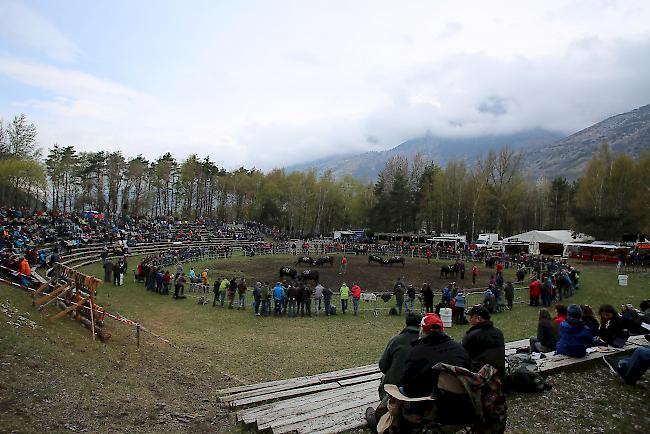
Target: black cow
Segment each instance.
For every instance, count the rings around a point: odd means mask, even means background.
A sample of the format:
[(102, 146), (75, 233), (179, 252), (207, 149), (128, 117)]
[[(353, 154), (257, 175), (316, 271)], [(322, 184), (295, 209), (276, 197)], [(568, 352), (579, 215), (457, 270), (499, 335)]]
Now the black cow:
[(379, 265), (383, 265), (387, 264), (386, 260), (383, 258), (377, 255), (372, 254), (368, 256), (368, 263), (375, 262), (381, 264)]
[(297, 278), (303, 281), (312, 280), (316, 283), (320, 282), (319, 281), (319, 275), (318, 271), (314, 270), (307, 269), (302, 272)]
[(295, 279), (297, 275), (298, 274), (296, 269), (295, 269), (291, 267), (285, 266), (280, 268), (280, 278), (281, 280), (283, 276), (288, 276), (292, 278), (290, 279)]
[(449, 274), (453, 274), (453, 275), (457, 276), (458, 272), (458, 267), (454, 264), (451, 265), (441, 266), (440, 277), (441, 278), (442, 278), (444, 273), (444, 277), (447, 278)]
[(401, 263), (403, 267), (404, 265), (405, 267), (405, 261), (404, 257), (398, 256), (394, 256), (385, 260), (385, 263), (391, 265), (397, 263)]
[(332, 267), (333, 265), (333, 257), (328, 255), (329, 256), (324, 256), (319, 258), (315, 260), (313, 265), (319, 266), (324, 264), (329, 263)]
[(303, 263), (311, 265), (314, 265), (316, 261), (314, 258), (307, 256), (301, 256), (303, 257), (299, 257), (297, 263), (296, 261), (296, 265)]

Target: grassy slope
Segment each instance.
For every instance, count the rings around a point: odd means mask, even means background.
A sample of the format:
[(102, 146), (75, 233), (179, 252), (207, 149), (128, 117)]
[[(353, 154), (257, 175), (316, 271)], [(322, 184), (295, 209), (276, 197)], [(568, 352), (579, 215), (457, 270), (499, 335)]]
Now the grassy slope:
[[(253, 382), (333, 370), (375, 362), (388, 339), (402, 328), (403, 319), (363, 312), (359, 318), (341, 315), (308, 319), (266, 318), (254, 317), (250, 308), (245, 312), (196, 305), (193, 299), (178, 301), (150, 293), (128, 279), (124, 287), (102, 286), (98, 298), (108, 311), (121, 313), (173, 341), (181, 350), (173, 349), (145, 334), (140, 349), (136, 348), (133, 330), (117, 324), (109, 325), (114, 338), (107, 344), (90, 341), (87, 330), (72, 321), (64, 320), (52, 325), (30, 305), (28, 296), (15, 288), (0, 286), (1, 300), (6, 300), (43, 326), (36, 329), (9, 326), (4, 319), (0, 325), (0, 398), (1, 430), (37, 431), (63, 429), (64, 424), (96, 430), (145, 431), (229, 431), (232, 425), (212, 425), (215, 406), (214, 388), (237, 384), (233, 377)], [(647, 296), (650, 280), (647, 273), (631, 275), (629, 287), (617, 287), (613, 267), (583, 265), (582, 288), (572, 301), (597, 306), (605, 301), (614, 304), (637, 301)], [(271, 268), (275, 274), (278, 258), (238, 258), (194, 265), (196, 270), (209, 266), (212, 274), (246, 275), (251, 281)], [(535, 333), (536, 309), (518, 303), (513, 311), (494, 316), (495, 322), (504, 332), (508, 341), (523, 338)], [(593, 412), (593, 408), (608, 408), (605, 399), (591, 403), (590, 411), (596, 415), (583, 422), (585, 430), (609, 420), (607, 411)], [(540, 414), (532, 419), (550, 431), (563, 431), (573, 418), (547, 418)], [(511, 429), (538, 431), (515, 409), (511, 409)], [(511, 397), (522, 410), (533, 408), (541, 395)], [(550, 407), (568, 384), (562, 383), (549, 393)], [(624, 409), (637, 417), (644, 417), (642, 402)], [(467, 327), (454, 327), (447, 330), (455, 338), (460, 338)], [(86, 272), (101, 276), (99, 264), (85, 268)], [(605, 377), (617, 393), (630, 393)], [(649, 396), (647, 388), (639, 393), (646, 403)], [(190, 415), (186, 421), (179, 420), (179, 414)], [(72, 372), (76, 381), (65, 380)], [(227, 423), (225, 418), (217, 418), (219, 424)], [(567, 381), (578, 381), (585, 375)], [(409, 266), (404, 274), (408, 280)]]

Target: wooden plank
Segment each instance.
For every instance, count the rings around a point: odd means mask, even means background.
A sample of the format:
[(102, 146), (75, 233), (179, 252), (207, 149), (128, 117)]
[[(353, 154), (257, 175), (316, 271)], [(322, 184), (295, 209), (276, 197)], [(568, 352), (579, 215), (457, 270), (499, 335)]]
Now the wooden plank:
[(375, 401), (368, 404), (348, 409), (341, 412), (309, 420), (302, 423), (293, 425), (293, 429), (299, 433), (313, 433), (317, 432), (332, 433), (342, 432), (349, 424), (359, 423), (359, 426), (365, 426), (365, 409), (370, 406), (376, 407), (379, 401)]
[(508, 350), (515, 350), (521, 348), (528, 348), (529, 346), (529, 339), (520, 339), (520, 340), (508, 342), (505, 345), (506, 352)]
[(333, 389), (342, 387), (337, 383), (329, 383), (325, 384), (319, 384), (312, 386), (304, 387), (272, 393), (265, 395), (260, 395), (229, 402), (230, 407), (237, 407), (247, 405), (278, 399), (308, 394), (320, 391)]
[(359, 376), (371, 372), (366, 372), (366, 370), (378, 369), (377, 364), (372, 364), (359, 367), (343, 369), (344, 370), (333, 371), (310, 376), (298, 377), (290, 379), (277, 380), (266, 382), (246, 385), (217, 390), (216, 393), (219, 395), (225, 395), (277, 385), (288, 382), (292, 382), (299, 379), (317, 378), (322, 382), (329, 381), (333, 381), (351, 376), (354, 376), (354, 372), (359, 372)]
[(312, 411), (290, 417), (283, 418), (272, 423), (270, 427), (274, 434), (282, 434), (299, 429), (299, 427), (303, 426), (311, 420), (331, 415), (333, 420), (335, 415), (350, 409), (350, 407), (361, 407), (366, 408), (371, 404), (378, 400), (378, 395), (376, 391), (369, 391), (364, 394), (352, 396), (348, 399), (342, 400)]
[(71, 284), (68, 283), (56, 289), (55, 289), (50, 293), (44, 296), (37, 300), (33, 301), (33, 304), (36, 306), (43, 304), (56, 297), (63, 292), (70, 288)]
[(52, 279), (44, 283), (32, 294), (32, 298), (34, 299), (49, 287), (52, 282)]
[(355, 377), (343, 380), (337, 382), (342, 386), (347, 386), (379, 379), (383, 376), (383, 373), (377, 372), (378, 373), (373, 373), (365, 376)]
[(80, 300), (75, 303), (72, 304), (65, 309), (53, 316), (48, 319), (51, 321), (53, 321), (57, 319), (62, 317), (68, 313), (76, 309), (77, 309), (84, 304), (87, 300), (86, 298), (81, 298)]
[(221, 402), (228, 402), (259, 395), (264, 395), (275, 392), (308, 386), (316, 384), (320, 384), (318, 378), (302, 378), (292, 382), (283, 383), (273, 386), (241, 392), (232, 395), (222, 396), (219, 398)]
[(298, 414), (316, 410), (325, 406), (331, 405), (339, 402), (343, 399), (348, 400), (360, 393), (364, 395), (378, 396), (379, 381), (376, 381), (332, 390), (310, 395), (276, 402), (271, 404), (260, 412), (250, 413), (243, 418), (244, 423), (251, 423), (256, 422), (259, 429), (266, 429), (270, 427), (271, 423), (283, 417), (290, 417)]
[(621, 354), (632, 351), (642, 345), (646, 342), (644, 336), (633, 336), (628, 339), (626, 344), (623, 348), (603, 347), (599, 347), (599, 351), (596, 351), (589, 353), (583, 358), (578, 358), (561, 355), (556, 355), (552, 353), (547, 353), (552, 355), (543, 359), (538, 360), (537, 364), (541, 371), (546, 373), (565, 368), (586, 363), (592, 361), (601, 359), (605, 355), (612, 355)]

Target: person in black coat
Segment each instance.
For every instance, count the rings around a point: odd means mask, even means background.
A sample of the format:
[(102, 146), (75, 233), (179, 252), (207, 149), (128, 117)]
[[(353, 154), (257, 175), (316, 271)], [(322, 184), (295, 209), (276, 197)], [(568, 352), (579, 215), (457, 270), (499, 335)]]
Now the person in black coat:
[(502, 378), (505, 371), (505, 345), (503, 333), (499, 329), (495, 327), (490, 319), (490, 313), (482, 305), (478, 305), (471, 308), (468, 314), (469, 320), (471, 326), (466, 333), (463, 339), (462, 344), (469, 354), (472, 362), (472, 372), (478, 372), (486, 363), (497, 369)]
[(406, 366), (400, 383), (403, 387), (405, 395), (412, 397), (430, 396), (437, 382), (434, 372), (431, 368), (439, 362), (470, 369), (471, 365), (469, 354), (460, 344), (444, 333), (444, 327), (442, 321), (438, 315), (432, 313), (424, 315), (420, 328), (420, 338), (412, 343), (413, 347), (406, 361)]
[(630, 334), (615, 308), (611, 305), (605, 304), (600, 306), (599, 311), (600, 319), (601, 317), (598, 339), (600, 345), (607, 345), (617, 347), (623, 347)]

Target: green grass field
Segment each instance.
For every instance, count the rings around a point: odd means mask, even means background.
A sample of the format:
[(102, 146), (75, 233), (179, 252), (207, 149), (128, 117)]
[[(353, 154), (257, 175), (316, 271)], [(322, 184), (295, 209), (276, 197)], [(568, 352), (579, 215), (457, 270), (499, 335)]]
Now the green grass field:
[[(357, 318), (350, 314), (331, 317), (293, 318), (255, 317), (250, 305), (245, 312), (198, 305), (193, 297), (178, 301), (145, 290), (143, 285), (134, 283), (130, 271), (123, 286), (101, 285), (97, 300), (109, 312), (120, 313), (173, 342), (175, 349), (146, 333), (141, 333), (141, 346), (137, 348), (134, 329), (115, 322), (107, 323), (113, 338), (106, 343), (91, 340), (89, 331), (72, 320), (47, 321), (47, 316), (58, 310), (50, 306), (41, 313), (30, 305), (31, 299), (27, 293), (6, 285), (0, 286), (0, 300), (37, 324), (37, 328), (13, 325), (6, 314), (0, 313), (0, 362), (3, 368), (0, 377), (0, 431), (36, 432), (76, 430), (134, 432), (225, 432), (239, 429), (219, 412), (214, 391), (218, 388), (236, 385), (239, 381), (254, 382), (298, 376), (368, 364), (377, 361), (388, 339), (402, 329), (404, 318), (389, 317), (384, 309), (378, 317), (364, 310)], [(595, 307), (603, 303), (618, 305), (629, 302), (638, 305), (639, 301), (650, 296), (650, 273), (630, 274), (628, 287), (617, 286), (615, 267), (607, 265), (577, 264), (581, 271), (581, 288), (570, 301)], [(364, 287), (364, 276), (376, 286), (392, 286), (395, 276), (402, 275), (419, 287), (423, 275), (431, 274), (434, 287), (439, 288), (438, 265), (410, 260), (406, 268), (362, 268), (360, 259), (352, 258), (347, 280), (358, 279)], [(192, 264), (197, 271), (209, 267), (211, 276), (246, 276), (250, 285), (257, 279), (274, 277), (280, 263), (289, 263), (291, 258), (271, 257), (237, 258)], [(507, 341), (529, 337), (536, 332), (537, 309), (518, 302), (513, 310), (492, 316), (496, 325), (503, 330)], [(635, 395), (636, 408), (625, 407), (634, 414), (644, 414), (642, 402), (650, 396), (646, 389)], [(456, 339), (460, 339), (468, 327), (455, 326), (445, 330)], [(545, 416), (539, 421), (551, 431), (566, 426), (567, 420), (552, 426)], [(523, 423), (511, 425), (512, 432), (537, 432), (534, 424), (529, 431)], [(331, 287), (339, 284), (337, 273), (330, 270), (326, 283)], [(87, 273), (102, 276), (100, 264), (81, 269)], [(525, 396), (514, 399), (522, 409), (532, 406)], [(606, 412), (584, 426), (592, 427), (606, 416)], [(192, 422), (179, 421), (178, 414), (192, 415)], [(527, 290), (516, 296), (527, 302)], [(511, 406), (514, 421), (521, 415)], [(134, 257), (128, 262), (131, 269), (137, 264)]]

